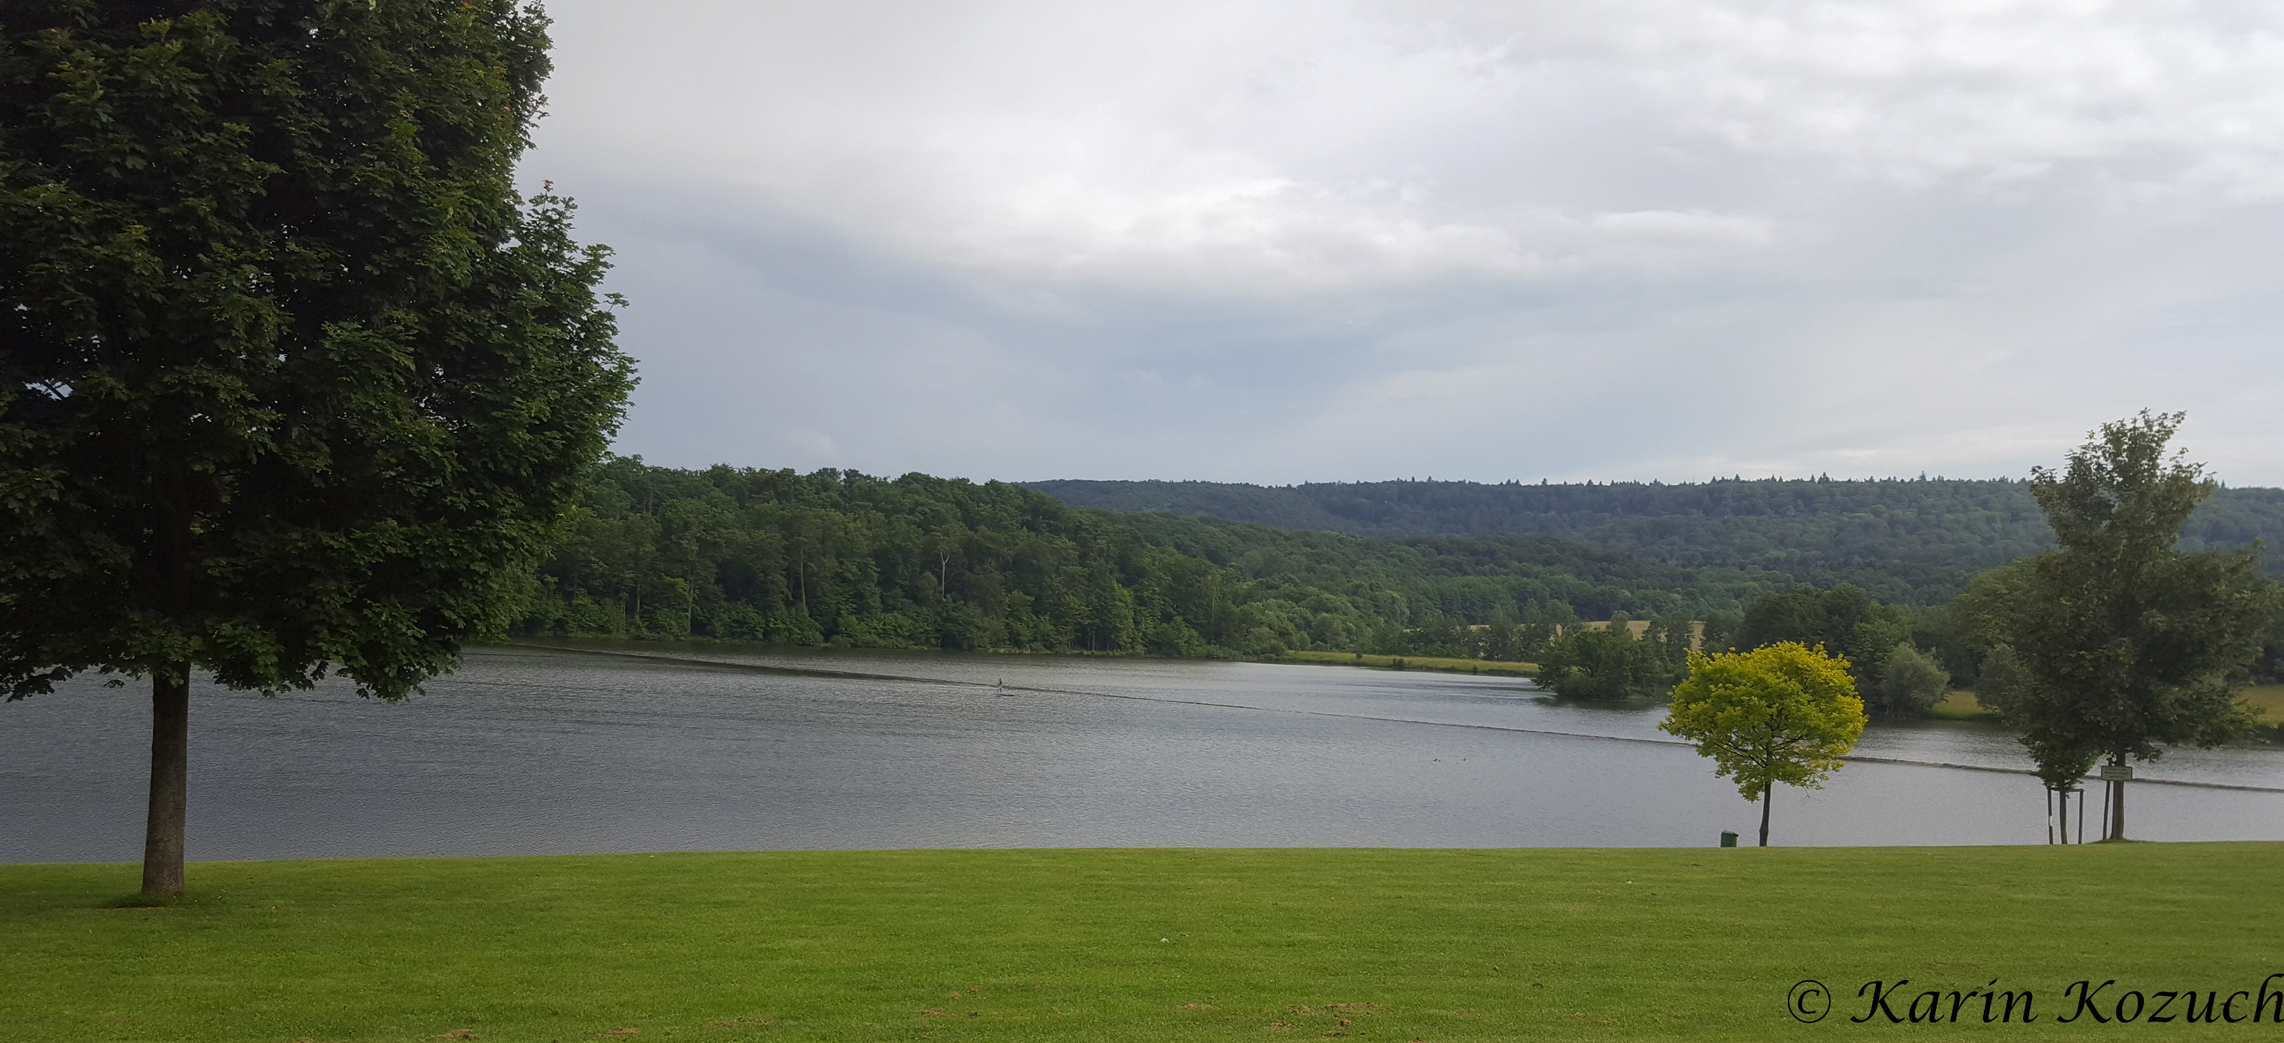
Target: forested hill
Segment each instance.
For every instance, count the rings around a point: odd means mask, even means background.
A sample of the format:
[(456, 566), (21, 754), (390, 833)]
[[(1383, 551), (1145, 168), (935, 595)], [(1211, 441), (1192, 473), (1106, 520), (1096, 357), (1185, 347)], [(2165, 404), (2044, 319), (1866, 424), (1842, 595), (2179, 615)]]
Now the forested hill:
[(615, 457), (599, 468), (571, 521), (570, 536), (541, 568), (519, 632), (532, 635), (706, 636), (871, 646), (1141, 652), (1166, 655), (1271, 654), (1286, 649), (1418, 652), (1422, 634), (1493, 634), (1511, 646), (1576, 618), (1603, 619), (1616, 612), (1683, 620), (1740, 608), (1759, 594), (1787, 588), (1786, 578), (1747, 569), (1682, 567), (1546, 536), (1440, 537), (1394, 540), (1274, 528), (1203, 518), (1080, 510), (1021, 486), (909, 475), (891, 480), (845, 471), (675, 470)]
[[(1394, 538), (1510, 534), (1551, 536), (1687, 568), (1743, 568), (1822, 586), (1849, 581), (1885, 600), (1933, 604), (1955, 596), (1973, 574), (2051, 545), (2051, 534), (2025, 482), (2005, 480), (1767, 480), (1684, 483), (1539, 484), (1414, 481), (1315, 483), (1278, 487), (1200, 482), (1058, 480), (1025, 483), (1074, 506), (1224, 519), (1269, 526)], [(2284, 488), (2222, 489), (2188, 524), (2184, 541), (2187, 547), (2235, 547), (2263, 538), (2269, 574), (2284, 577)]]

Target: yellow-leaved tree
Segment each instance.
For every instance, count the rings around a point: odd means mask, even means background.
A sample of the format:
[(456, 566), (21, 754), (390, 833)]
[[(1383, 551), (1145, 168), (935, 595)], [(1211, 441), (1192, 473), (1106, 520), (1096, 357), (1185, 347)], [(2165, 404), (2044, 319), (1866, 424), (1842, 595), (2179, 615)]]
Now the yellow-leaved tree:
[(1866, 713), (1844, 659), (1794, 642), (1779, 642), (1744, 652), (1720, 654), (1690, 653), (1688, 678), (1673, 690), (1671, 710), (1660, 729), (1693, 742), (1701, 755), (1715, 759), (1717, 776), (1734, 778), (1743, 797), (1762, 802), (1759, 846), (1768, 846), (1770, 822), (1769, 791), (1777, 783), (1814, 788), (1839, 767), (1866, 725)]

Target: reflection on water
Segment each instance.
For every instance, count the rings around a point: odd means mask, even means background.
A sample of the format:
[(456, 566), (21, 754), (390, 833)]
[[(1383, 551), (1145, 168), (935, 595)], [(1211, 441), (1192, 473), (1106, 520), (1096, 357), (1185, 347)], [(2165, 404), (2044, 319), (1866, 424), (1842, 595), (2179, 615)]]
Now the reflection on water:
[[(1759, 816), (1691, 750), (1655, 730), (1662, 709), (1561, 705), (1513, 679), (1240, 663), (638, 645), (606, 653), (526, 647), (472, 650), (462, 670), (405, 705), (366, 703), (341, 688), (271, 699), (203, 687), (194, 696), (190, 851), (197, 859), (718, 849), (982, 846), (1555, 845), (1710, 845), (1724, 828), (1749, 834)], [(83, 680), (54, 695), (0, 708), (0, 861), (125, 860), (139, 857), (148, 716), (146, 696)], [(1782, 844), (1963, 844), (2044, 842), (2044, 794), (2029, 776), (1885, 762), (1850, 764), (1823, 791), (1779, 791), (1773, 839)], [(2128, 832), (2154, 840), (2284, 839), (2284, 793), (2135, 785)], [(1868, 730), (1858, 752), (1898, 760), (2016, 768), (2024, 762), (2011, 737), (1996, 728), (1931, 722)], [(2176, 752), (2141, 772), (2147, 777), (2284, 788), (2284, 755), (2266, 748)]]

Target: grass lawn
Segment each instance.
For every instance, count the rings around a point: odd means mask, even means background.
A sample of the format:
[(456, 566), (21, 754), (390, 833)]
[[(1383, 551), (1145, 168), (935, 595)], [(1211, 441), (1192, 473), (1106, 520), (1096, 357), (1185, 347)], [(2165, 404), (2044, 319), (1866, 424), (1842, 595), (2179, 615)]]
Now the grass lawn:
[[(1041, 850), (710, 854), (196, 864), (193, 899), (171, 908), (114, 907), (137, 880), (133, 866), (0, 865), (0, 1040), (428, 1040), (1177, 1040), (1832, 1039), (1877, 1036), (2060, 1040), (2107, 1034), (2276, 1039), (2274, 1024), (2060, 1025), (2069, 983), (2113, 979), (2102, 1012), (2125, 990), (2252, 990), (2284, 965), (2276, 934), (2284, 843), (1947, 849)], [(1907, 990), (2031, 989), (2036, 1024), (1983, 1024), (1974, 998), (1959, 1025), (1852, 1025), (1864, 981), (1907, 979)], [(1807, 977), (1828, 983), (1839, 1005), (1822, 1024), (1798, 1025), (1785, 1013), (1789, 987)]]
[(1539, 665), (1533, 663), (1434, 657), (1398, 656), (1326, 651), (1288, 651), (1281, 659), (1288, 662), (1348, 665), (1388, 669), (1406, 669), (1530, 677), (1536, 674)]

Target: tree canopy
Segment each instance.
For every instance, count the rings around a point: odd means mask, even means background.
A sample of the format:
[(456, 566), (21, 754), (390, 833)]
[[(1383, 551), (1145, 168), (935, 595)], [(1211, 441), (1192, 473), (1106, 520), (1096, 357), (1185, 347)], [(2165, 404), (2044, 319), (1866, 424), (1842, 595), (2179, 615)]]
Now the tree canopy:
[[(1683, 568), (1544, 536), (1381, 539), (1140, 512), (1076, 509), (1021, 486), (910, 474), (893, 479), (840, 470), (674, 469), (616, 457), (597, 470), (576, 511), (571, 536), (540, 570), (538, 589), (517, 630), (530, 635), (735, 638), (799, 644), (1197, 655), (1273, 655), (1299, 649), (1540, 662), (1542, 685), (1586, 699), (1660, 695), (1681, 675), (1698, 626), (1709, 650), (1790, 640), (1834, 648), (1854, 663), (1859, 693), (1888, 713), (1917, 714), (1941, 694), (1928, 681), (1980, 662), (1957, 638), (1943, 609), (1894, 607), (1848, 585), (1819, 591), (1753, 569)], [(1631, 643), (1581, 624), (1623, 614), (1649, 618), (1647, 632)], [(1915, 653), (1890, 680), (1887, 661), (1905, 646)]]
[(1680, 569), (1544, 537), (1446, 538), (1399, 541), (1273, 529), (1207, 519), (1078, 510), (1020, 486), (911, 475), (890, 479), (842, 471), (659, 468), (621, 457), (599, 468), (573, 521), (572, 535), (540, 570), (540, 585), (519, 630), (528, 634), (738, 638), (809, 644), (1147, 653), (1163, 655), (1268, 654), (1299, 648), (1514, 659), (1585, 615), (1634, 612), (1684, 619), (1709, 605), (1737, 605), (1771, 589), (1769, 579), (1735, 571)]
[(1536, 656), (1540, 668), (1536, 683), (1564, 698), (1612, 700), (1662, 696), (1683, 676), (1688, 646), (1686, 629), (1653, 626), (1638, 640), (1623, 617), (1618, 617), (1606, 628), (1575, 628), (1548, 643)]
[(1886, 654), (1875, 685), (1876, 703), (1884, 712), (1898, 714), (1923, 714), (1944, 697), (1950, 686), (1950, 674), (1934, 659), (1907, 641), (1898, 644)]
[[(1484, 483), (1430, 480), (1303, 484), (1279, 487), (1203, 482), (1046, 481), (1028, 484), (1077, 506), (1215, 517), (1285, 528), (1343, 532), (1397, 539), (1436, 536), (1541, 535), (1574, 541), (1664, 564), (1693, 568), (1741, 568), (1776, 575), (1780, 587), (1854, 585), (1889, 604), (1934, 605), (1958, 595), (1974, 574), (2051, 546), (2053, 538), (2027, 482), (2018, 480), (1904, 479), (1720, 479), (1704, 482)], [(2184, 530), (2184, 549), (2227, 549), (2284, 537), (2284, 488), (2221, 489), (2191, 517)], [(2284, 558), (2269, 563), (2269, 574), (2284, 579)]]
[(0, 520), (0, 687), (17, 699), (87, 669), (152, 678), (157, 726), (146, 890), (180, 890), (181, 764), (189, 671), (200, 668), (232, 688), (301, 689), (337, 672), (371, 695), (395, 699), (451, 664), (462, 640), (503, 629), (622, 410), (632, 367), (612, 345), (613, 319), (595, 291), (606, 255), (571, 241), (569, 202), (546, 194), (525, 200), (512, 184), (548, 69), (544, 17), (506, 0), (393, 0), (385, 5), (256, 0), (216, 4), (12, 2), (0, 32)]
[(1671, 708), (1660, 729), (1695, 743), (1700, 754), (1715, 760), (1717, 777), (1732, 777), (1744, 798), (1762, 802), (1759, 845), (1769, 845), (1771, 788), (1778, 783), (1816, 789), (1840, 765), (1868, 722), (1845, 661), (1794, 642), (1780, 642), (1741, 652), (1710, 654), (1695, 651), (1689, 658), (1689, 677), (1673, 689)]

